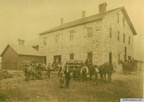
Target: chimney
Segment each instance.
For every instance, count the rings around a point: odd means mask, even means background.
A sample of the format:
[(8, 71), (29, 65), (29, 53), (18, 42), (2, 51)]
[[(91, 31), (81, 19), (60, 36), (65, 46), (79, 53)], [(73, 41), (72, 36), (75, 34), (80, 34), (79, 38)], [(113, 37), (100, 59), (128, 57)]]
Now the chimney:
[(106, 12), (106, 8), (107, 4), (105, 1), (105, 3), (99, 4), (99, 14), (104, 13)]
[(24, 42), (26, 41), (19, 39), (18, 40), (20, 46), (24, 46)]
[(64, 19), (62, 17), (61, 20), (61, 26), (64, 22)]
[(82, 11), (82, 18), (85, 18), (86, 14), (86, 12), (84, 11)]

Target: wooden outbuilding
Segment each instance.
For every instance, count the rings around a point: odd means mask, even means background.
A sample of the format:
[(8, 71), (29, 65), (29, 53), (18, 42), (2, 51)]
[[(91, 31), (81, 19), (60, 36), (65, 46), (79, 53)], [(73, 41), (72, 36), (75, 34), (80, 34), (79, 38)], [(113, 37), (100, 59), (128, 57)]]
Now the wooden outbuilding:
[(1, 55), (2, 59), (2, 69), (7, 70), (21, 70), (25, 61), (28, 61), (35, 60), (40, 63), (45, 63), (46, 61), (46, 57), (43, 55), (37, 50), (32, 47), (28, 47), (23, 45), (24, 46), (16, 45), (12, 45), (8, 44), (4, 50)]

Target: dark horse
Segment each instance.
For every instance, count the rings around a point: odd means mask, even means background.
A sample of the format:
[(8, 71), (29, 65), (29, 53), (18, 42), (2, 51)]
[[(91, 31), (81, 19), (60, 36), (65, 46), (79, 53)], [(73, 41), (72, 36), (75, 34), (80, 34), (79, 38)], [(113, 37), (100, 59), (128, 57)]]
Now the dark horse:
[(104, 81), (105, 81), (106, 84), (106, 74), (108, 74), (108, 82), (111, 82), (111, 77), (113, 70), (113, 65), (108, 62), (106, 63), (105, 63), (99, 67), (100, 79)]
[(95, 75), (96, 84), (98, 84), (98, 76), (99, 70), (97, 65), (89, 64), (91, 65), (88, 65), (89, 72), (90, 78), (90, 80), (92, 80), (92, 76)]

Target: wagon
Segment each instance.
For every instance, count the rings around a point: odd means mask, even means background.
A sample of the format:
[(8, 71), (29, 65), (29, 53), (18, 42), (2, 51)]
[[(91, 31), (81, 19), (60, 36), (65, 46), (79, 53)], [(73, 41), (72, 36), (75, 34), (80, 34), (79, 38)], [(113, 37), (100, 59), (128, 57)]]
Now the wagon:
[(83, 61), (75, 60), (69, 60), (71, 61), (67, 61), (66, 64), (67, 65), (68, 65), (71, 70), (75, 68), (75, 69), (79, 68), (83, 65)]
[(69, 60), (71, 61), (67, 61), (66, 64), (67, 65), (69, 66), (71, 74), (71, 77), (77, 77), (80, 73), (80, 68), (82, 67), (83, 63), (83, 61), (75, 60)]

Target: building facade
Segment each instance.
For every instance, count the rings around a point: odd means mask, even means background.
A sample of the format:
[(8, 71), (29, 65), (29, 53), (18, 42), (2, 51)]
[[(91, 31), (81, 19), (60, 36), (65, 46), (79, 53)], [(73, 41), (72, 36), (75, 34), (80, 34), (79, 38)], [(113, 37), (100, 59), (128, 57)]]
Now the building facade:
[(62, 24), (59, 26), (49, 30), (40, 34), (40, 43), (39, 48), (41, 52), (47, 56), (47, 62), (50, 63), (60, 62), (64, 63), (67, 61), (72, 59), (77, 60), (82, 60), (83, 62), (87, 59), (92, 63), (97, 65), (101, 65), (104, 63), (108, 62), (113, 63), (116, 69), (117, 67), (118, 69), (120, 60), (129, 60), (134, 57), (134, 47), (133, 49), (134, 41), (134, 35), (136, 35), (136, 32), (124, 7), (117, 8), (112, 10), (106, 11), (106, 7), (107, 5), (108, 4), (104, 3), (99, 5), (99, 14), (93, 15), (94, 16), (85, 17), (85, 12), (83, 12), (82, 17), (83, 18), (67, 23), (63, 24), (63, 18), (62, 20)]

